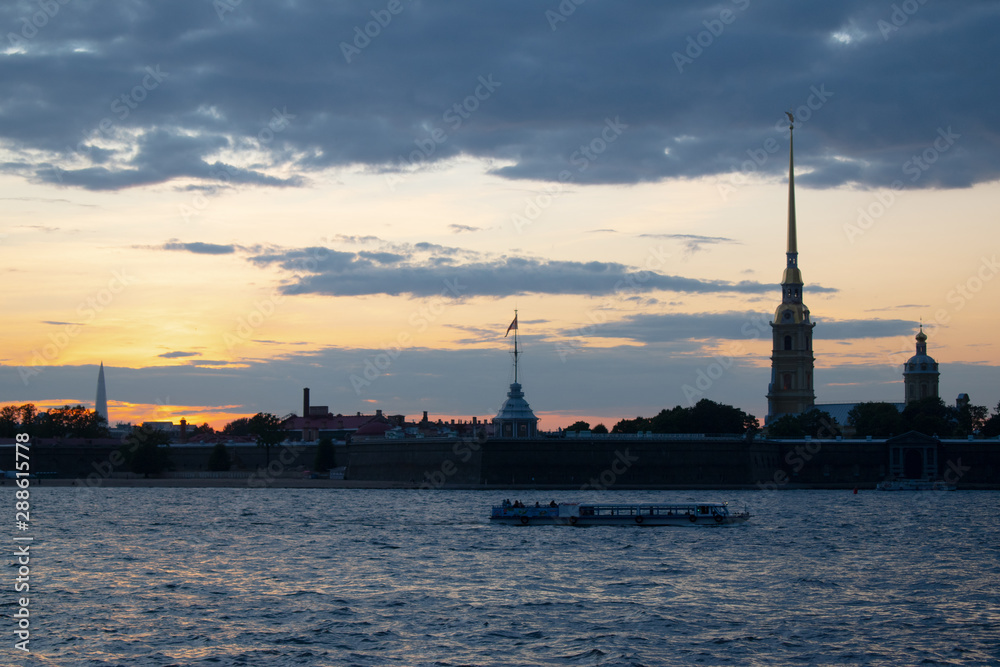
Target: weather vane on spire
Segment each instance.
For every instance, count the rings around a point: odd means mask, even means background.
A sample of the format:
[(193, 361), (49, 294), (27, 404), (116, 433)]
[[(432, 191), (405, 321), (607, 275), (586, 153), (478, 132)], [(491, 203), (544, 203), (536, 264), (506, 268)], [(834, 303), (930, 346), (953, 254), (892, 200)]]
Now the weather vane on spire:
[(514, 332), (514, 345), (513, 349), (514, 363), (514, 382), (517, 383), (518, 358), (517, 335), (518, 329), (517, 314), (517, 310), (515, 310), (515, 316), (508, 328), (505, 334), (505, 339), (512, 329)]
[(794, 129), (794, 119), (793, 115), (791, 111), (786, 111), (785, 113), (789, 120), (790, 124), (790, 129)]

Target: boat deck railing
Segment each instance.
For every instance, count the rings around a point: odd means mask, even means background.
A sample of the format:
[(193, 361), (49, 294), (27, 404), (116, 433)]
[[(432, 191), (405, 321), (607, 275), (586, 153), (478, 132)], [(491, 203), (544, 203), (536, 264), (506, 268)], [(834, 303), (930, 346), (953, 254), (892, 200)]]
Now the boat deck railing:
[[(700, 503), (694, 504), (660, 505), (598, 505), (572, 504), (579, 516), (698, 516), (729, 515), (728, 505), (724, 503)], [(518, 507), (502, 505), (492, 507), (492, 517), (558, 517), (563, 515), (559, 508), (567, 505), (555, 506), (546, 505)]]
[(492, 516), (505, 517), (519, 517), (523, 516), (530, 517), (558, 517), (560, 513), (558, 506), (554, 507), (546, 505), (537, 507), (531, 506), (520, 507), (508, 506), (492, 506)]
[(687, 516), (694, 515), (709, 516), (713, 514), (726, 515), (728, 510), (725, 504), (701, 504), (691, 505), (686, 504), (682, 505), (580, 505), (580, 516)]

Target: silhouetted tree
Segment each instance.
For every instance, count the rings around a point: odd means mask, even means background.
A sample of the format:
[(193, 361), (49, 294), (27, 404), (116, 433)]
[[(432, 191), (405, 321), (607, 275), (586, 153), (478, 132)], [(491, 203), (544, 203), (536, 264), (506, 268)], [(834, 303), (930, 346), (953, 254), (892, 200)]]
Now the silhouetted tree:
[(228, 452), (221, 441), (214, 446), (207, 463), (207, 469), (210, 471), (229, 471), (231, 464), (231, 460)]
[(565, 431), (586, 431), (590, 430), (590, 426), (588, 422), (582, 421), (578, 421), (565, 428)]
[(940, 437), (947, 437), (951, 436), (957, 423), (954, 409), (950, 408), (938, 397), (927, 397), (909, 403), (903, 410), (902, 417), (905, 430), (913, 430), (928, 435), (936, 435)]
[(56, 408), (49, 411), (51, 426), (56, 436), (86, 438), (109, 437), (110, 433), (107, 427), (107, 420), (94, 410), (88, 409), (81, 405), (71, 406), (67, 405), (62, 408)]
[(611, 432), (616, 434), (620, 433), (625, 434), (632, 434), (651, 430), (650, 420), (642, 417), (637, 416), (635, 419), (623, 419), (616, 423)]
[(319, 439), (313, 468), (317, 472), (325, 472), (336, 467), (335, 453), (333, 441), (330, 436), (324, 436)]
[[(81, 405), (72, 406), (66, 405), (61, 408), (54, 408), (46, 412), (38, 412), (33, 403), (17, 407), (20, 423), (16, 428), (20, 432), (26, 432), (37, 437), (49, 437), (64, 438), (68, 437), (87, 438), (110, 437), (106, 419), (95, 411), (88, 409)], [(8, 410), (6, 417), (10, 419), (14, 418), (13, 412)]]
[(250, 422), (251, 418), (238, 418), (228, 423), (223, 429), (222, 434), (233, 437), (236, 436), (247, 436), (254, 435)]
[(854, 428), (858, 437), (864, 437), (869, 436), (882, 438), (901, 434), (905, 429), (902, 415), (894, 404), (883, 402), (863, 402), (854, 406), (848, 413), (848, 424)]
[(38, 435), (36, 421), (38, 410), (34, 404), (28, 403), (20, 405), (8, 405), (0, 409), (0, 437), (13, 437), (18, 433), (27, 433), (31, 435)]
[(4, 437), (8, 438), (13, 437), (19, 432), (20, 420), (20, 410), (18, 406), (12, 405), (7, 405), (0, 409), (0, 437)]
[(606, 426), (602, 423), (600, 423), (593, 427), (592, 432), (596, 434), (607, 434), (608, 430)]
[(143, 475), (147, 477), (151, 474), (157, 474), (172, 466), (169, 454), (170, 435), (165, 431), (147, 426), (142, 426), (133, 429), (123, 440), (122, 452), (126, 462), (132, 472)]
[(759, 421), (753, 416), (735, 407), (717, 403), (708, 399), (701, 399), (694, 406), (687, 408), (676, 406), (670, 410), (665, 409), (651, 419), (651, 430), (656, 433), (675, 433), (679, 434), (694, 433), (755, 433), (760, 430)]
[(961, 437), (981, 433), (983, 427), (987, 420), (989, 412), (985, 406), (976, 406), (966, 401), (955, 408), (951, 408), (955, 416), (956, 421), (954, 435)]
[(768, 436), (776, 438), (793, 437), (802, 437), (804, 433), (797, 415), (786, 414), (769, 423), (766, 428)]
[(993, 413), (989, 418), (985, 420), (981, 430), (981, 435), (984, 437), (995, 437), (1000, 436), (1000, 403), (998, 403)]
[(199, 426), (194, 427), (191, 433), (192, 436), (199, 435), (211, 435), (215, 434), (215, 430), (207, 422)]
[(269, 464), (269, 453), (270, 447), (284, 441), (284, 430), (282, 429), (280, 420), (277, 416), (270, 413), (259, 412), (249, 419), (250, 433), (256, 437), (257, 445), (265, 448), (266, 452), (266, 464)]
[(23, 429), (28, 429), (33, 425), (39, 413), (37, 408), (33, 403), (28, 403), (20, 406), (19, 405), (21, 425)]
[(634, 433), (642, 431), (651, 431), (655, 433), (693, 434), (698, 433), (746, 433), (755, 434), (761, 429), (757, 418), (735, 407), (717, 403), (708, 399), (702, 399), (692, 407), (684, 408), (678, 405), (671, 409), (664, 409), (655, 416), (649, 419), (638, 417), (633, 420), (622, 419), (614, 427), (611, 433)]
[(815, 408), (807, 412), (797, 415), (785, 414), (767, 427), (769, 437), (799, 437), (810, 436), (816, 438), (829, 438), (841, 435), (841, 431), (835, 419), (827, 412)]

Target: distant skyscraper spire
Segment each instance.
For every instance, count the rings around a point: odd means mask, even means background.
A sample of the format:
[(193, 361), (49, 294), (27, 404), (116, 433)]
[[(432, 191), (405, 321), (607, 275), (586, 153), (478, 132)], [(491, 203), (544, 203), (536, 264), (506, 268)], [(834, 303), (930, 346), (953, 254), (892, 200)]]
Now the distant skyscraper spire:
[(106, 419), (107, 421), (109, 417), (108, 412), (107, 399), (104, 370), (102, 360), (100, 367), (97, 385), (97, 389), (95, 405), (95, 411)]

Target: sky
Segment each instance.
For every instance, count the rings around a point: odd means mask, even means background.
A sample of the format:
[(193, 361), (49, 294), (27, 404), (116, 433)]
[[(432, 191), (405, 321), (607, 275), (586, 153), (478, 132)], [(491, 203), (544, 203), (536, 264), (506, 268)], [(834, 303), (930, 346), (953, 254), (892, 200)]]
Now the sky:
[(708, 398), (765, 418), (772, 319), (779, 302), (787, 223), (788, 110), (794, 114), (799, 265), (814, 322), (817, 403), (904, 400), (901, 371), (922, 321), (947, 404), (964, 392), (979, 406), (1000, 404), (998, 180), (1000, 176), (1000, 3), (920, 0), (833, 3), (754, 0), (684, 3), (567, 0), (458, 3), (400, 0), (343, 3), (243, 0), (3, 2), (0, 68), (0, 252), (6, 325), (0, 331), (0, 403), (93, 406), (99, 363), (105, 364), (111, 421), (186, 420), (220, 427), (240, 415), (301, 413), (303, 387), (334, 413), (385, 413), (460, 419), (494, 417), (512, 381), (510, 322), (518, 311), (519, 378), (544, 430), (581, 420), (607, 424)]

